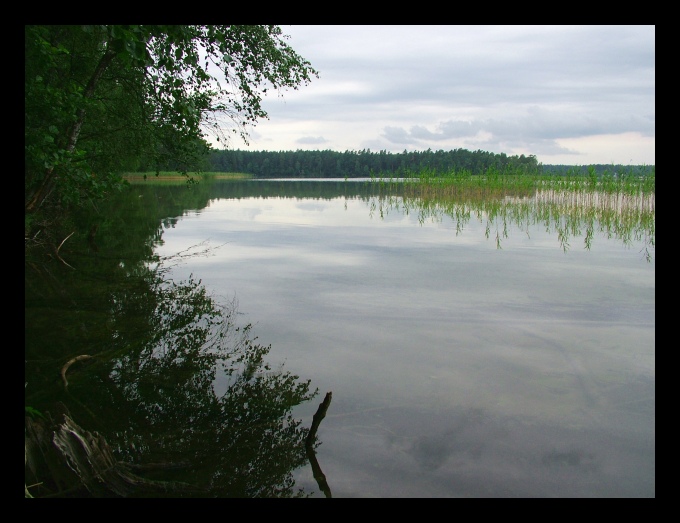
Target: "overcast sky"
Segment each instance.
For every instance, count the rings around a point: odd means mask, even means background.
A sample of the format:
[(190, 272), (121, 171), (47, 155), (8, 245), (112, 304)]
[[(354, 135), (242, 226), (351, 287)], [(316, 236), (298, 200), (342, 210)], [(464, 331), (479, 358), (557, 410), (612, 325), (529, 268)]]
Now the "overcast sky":
[(535, 155), (540, 163), (578, 165), (598, 164), (655, 165), (655, 26), (313, 26), (281, 26), (290, 46), (321, 74), (306, 86), (265, 97), (264, 106), (270, 120), (261, 120), (251, 132), (250, 146), (234, 137), (228, 148), (247, 150), (362, 150), (398, 152), (409, 151), (467, 149), (497, 153)]

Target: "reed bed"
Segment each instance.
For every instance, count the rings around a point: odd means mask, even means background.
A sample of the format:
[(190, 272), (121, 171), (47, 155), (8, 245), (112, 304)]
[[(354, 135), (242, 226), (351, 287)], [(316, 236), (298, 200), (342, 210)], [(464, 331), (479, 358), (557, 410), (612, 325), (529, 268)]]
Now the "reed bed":
[(431, 171), (424, 171), (401, 178), (372, 178), (370, 183), (376, 183), (383, 190), (371, 203), (371, 212), (384, 216), (392, 209), (398, 208), (407, 213), (416, 213), (421, 224), (427, 221), (441, 221), (446, 215), (452, 219), (458, 235), (473, 218), (485, 223), (487, 238), (495, 236), (497, 248), (501, 248), (502, 240), (508, 237), (508, 230), (511, 225), (527, 232), (530, 225), (541, 224), (548, 230), (556, 233), (561, 247), (567, 251), (573, 238), (582, 236), (585, 248), (590, 249), (595, 233), (620, 238), (625, 245), (631, 245), (634, 240), (643, 242), (642, 254), (650, 262), (655, 243), (655, 184), (654, 173), (643, 175), (633, 172), (596, 174), (592, 167), (587, 173), (576, 171), (561, 175), (489, 170), (482, 174), (460, 171), (442, 174)]
[(380, 178), (372, 177), (371, 181), (385, 187), (392, 186), (397, 183), (402, 184), (408, 194), (424, 197), (435, 195), (439, 197), (467, 195), (471, 197), (483, 197), (506, 196), (512, 193), (528, 195), (539, 189), (551, 189), (575, 192), (596, 192), (609, 194), (638, 195), (647, 195), (655, 193), (655, 172), (653, 168), (649, 174), (639, 174), (631, 167), (628, 172), (606, 172), (599, 176), (591, 165), (586, 173), (575, 168), (565, 174), (545, 173), (527, 173), (518, 169), (507, 169), (502, 171), (492, 167), (482, 173), (473, 173), (468, 170), (454, 170), (442, 173), (432, 170), (425, 170), (415, 173), (410, 171), (402, 178)]

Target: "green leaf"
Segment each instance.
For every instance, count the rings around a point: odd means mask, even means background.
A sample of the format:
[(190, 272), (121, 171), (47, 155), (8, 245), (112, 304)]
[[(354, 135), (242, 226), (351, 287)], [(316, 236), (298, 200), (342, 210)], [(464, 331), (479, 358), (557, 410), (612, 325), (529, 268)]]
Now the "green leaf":
[(33, 417), (39, 417), (45, 419), (45, 416), (39, 411), (31, 407), (27, 406), (26, 405), (25, 410), (26, 414), (28, 414)]

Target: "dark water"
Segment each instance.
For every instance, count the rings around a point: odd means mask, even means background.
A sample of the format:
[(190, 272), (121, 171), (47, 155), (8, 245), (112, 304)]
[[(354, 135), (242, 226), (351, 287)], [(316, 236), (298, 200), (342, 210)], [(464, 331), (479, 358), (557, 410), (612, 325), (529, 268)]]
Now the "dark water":
[[(574, 200), (548, 193), (479, 198), (464, 194), (439, 202), (410, 198), (398, 189), (359, 182), (256, 181), (170, 188), (138, 186), (98, 218), (96, 240), (75, 240), (64, 258), (76, 271), (57, 263), (26, 267), (26, 404), (47, 410), (54, 399), (64, 400), (82, 425), (106, 435), (119, 460), (132, 463), (190, 462), (184, 469), (156, 472), (153, 478), (206, 486), (206, 496), (256, 497), (655, 497), (655, 279), (653, 203), (631, 199), (584, 196)], [(303, 444), (326, 392), (333, 398), (318, 428), (314, 453)], [(73, 365), (66, 391), (57, 371), (70, 357), (87, 352), (98, 357)]]

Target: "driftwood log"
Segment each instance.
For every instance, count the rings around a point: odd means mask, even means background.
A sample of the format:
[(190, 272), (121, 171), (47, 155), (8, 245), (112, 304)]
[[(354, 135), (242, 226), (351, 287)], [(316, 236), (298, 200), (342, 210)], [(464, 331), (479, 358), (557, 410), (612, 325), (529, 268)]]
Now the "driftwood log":
[(139, 497), (197, 495), (205, 490), (184, 483), (149, 480), (132, 473), (132, 466), (116, 460), (110, 448), (103, 437), (97, 433), (87, 431), (76, 424), (63, 404), (58, 404), (59, 413), (53, 418), (49, 413), (45, 419), (35, 419), (27, 416), (25, 420), (25, 485), (26, 497)]
[[(209, 495), (206, 489), (180, 482), (148, 480), (132, 472), (148, 469), (169, 468), (188, 465), (167, 463), (157, 464), (135, 465), (117, 461), (103, 436), (83, 429), (72, 418), (64, 403), (57, 403), (54, 415), (47, 413), (44, 418), (25, 417), (25, 494), (26, 498), (35, 497), (198, 497)], [(314, 477), (326, 497), (331, 497), (331, 491), (315, 455), (314, 444), (318, 427), (325, 416), (333, 395), (329, 391), (315, 414), (305, 443), (306, 453), (311, 464)], [(66, 387), (65, 373), (76, 358), (62, 368), (62, 378)]]

